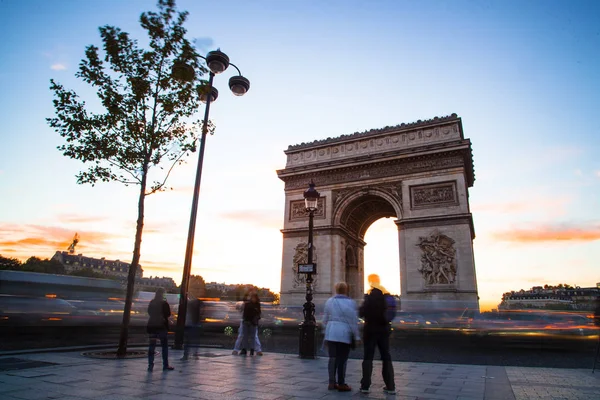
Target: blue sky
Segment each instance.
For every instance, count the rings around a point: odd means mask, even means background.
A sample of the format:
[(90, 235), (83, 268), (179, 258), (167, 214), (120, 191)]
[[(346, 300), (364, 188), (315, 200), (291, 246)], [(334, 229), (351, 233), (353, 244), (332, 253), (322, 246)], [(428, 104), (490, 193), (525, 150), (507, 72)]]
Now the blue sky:
[[(240, 99), (227, 92), (228, 71), (214, 80), (221, 93), (210, 114), (218, 129), (207, 143), (193, 269), (210, 281), (249, 282), (279, 289), (284, 187), (274, 171), (284, 166), (287, 145), (454, 113), (462, 117), (465, 135), (472, 140), (476, 179), (469, 195), (476, 228), (475, 253), (480, 296), (483, 304), (497, 304), (503, 291), (559, 282), (588, 286), (600, 281), (598, 270), (600, 227), (597, 209), (600, 203), (600, 123), (597, 117), (600, 100), (600, 4), (593, 1), (369, 1), (234, 1), (212, 2), (178, 1), (178, 8), (191, 12), (186, 26), (190, 37), (199, 39), (202, 54), (219, 46), (252, 82), (250, 92)], [(91, 101), (94, 94), (73, 76), (87, 45), (100, 43), (97, 27), (114, 24), (145, 42), (138, 20), (141, 12), (155, 9), (154, 1), (0, 1), (0, 47), (0, 107), (3, 117), (0, 126), (0, 255), (49, 257), (77, 232), (81, 235), (80, 251), (88, 255), (126, 260), (131, 257), (136, 209), (136, 190), (118, 185), (78, 186), (73, 178), (82, 165), (63, 157), (55, 148), (62, 140), (44, 121), (53, 114), (49, 81), (52, 77)], [(196, 155), (171, 177), (172, 192), (149, 196), (142, 260), (147, 275), (168, 275), (180, 282)], [(392, 220), (380, 220), (367, 231), (366, 270), (382, 274), (391, 290), (399, 289), (397, 235)], [(261, 200), (250, 195), (258, 187), (266, 194)]]

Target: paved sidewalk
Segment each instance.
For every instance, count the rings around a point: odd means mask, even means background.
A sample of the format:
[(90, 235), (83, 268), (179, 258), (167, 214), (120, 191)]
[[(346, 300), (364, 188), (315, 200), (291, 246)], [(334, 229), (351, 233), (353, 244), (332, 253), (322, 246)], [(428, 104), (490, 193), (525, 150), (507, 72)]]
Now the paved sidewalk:
[(180, 361), (182, 351), (170, 351), (170, 357), (176, 370), (165, 372), (160, 367), (160, 355), (154, 372), (147, 372), (147, 359), (103, 360), (82, 357), (80, 352), (24, 354), (0, 357), (0, 366), (12, 365), (14, 369), (0, 371), (0, 399), (99, 399), (106, 400), (153, 399), (316, 399), (372, 398), (381, 399), (485, 399), (492, 400), (525, 399), (600, 399), (600, 371), (592, 375), (590, 369), (585, 370), (482, 366), (401, 362), (394, 362), (397, 396), (382, 393), (381, 362), (375, 362), (372, 390), (369, 395), (358, 393), (361, 374), (361, 360), (348, 360), (347, 383), (353, 387), (353, 392), (343, 393), (327, 390), (327, 358), (303, 361), (294, 355), (267, 353), (262, 357), (232, 356), (229, 350), (213, 349), (200, 349), (200, 358)]

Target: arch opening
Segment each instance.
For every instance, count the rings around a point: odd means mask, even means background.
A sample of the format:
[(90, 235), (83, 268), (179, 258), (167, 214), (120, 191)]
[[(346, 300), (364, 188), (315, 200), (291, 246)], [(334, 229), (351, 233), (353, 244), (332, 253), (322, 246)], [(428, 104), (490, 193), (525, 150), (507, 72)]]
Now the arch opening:
[(340, 224), (346, 228), (357, 239), (363, 240), (367, 229), (376, 221), (382, 218), (391, 217), (399, 218), (393, 205), (387, 200), (377, 195), (371, 194), (366, 194), (352, 200), (349, 204), (344, 207), (340, 217)]
[(391, 294), (397, 295), (401, 295), (400, 270), (400, 260), (398, 236), (398, 230), (396, 225), (391, 219), (383, 218), (376, 221), (371, 225), (366, 233), (365, 238), (366, 244), (364, 254), (364, 287), (366, 292), (369, 288), (367, 280), (368, 275), (374, 273), (380, 275), (381, 283)]
[[(339, 212), (339, 222), (349, 235), (348, 242), (345, 252), (344, 279), (349, 285), (349, 296), (357, 300), (361, 299), (368, 286), (366, 276), (372, 272), (381, 275), (383, 285), (384, 280), (392, 293), (399, 293), (399, 278), (400, 274), (398, 236), (395, 224), (390, 224), (389, 218), (398, 218), (396, 208), (389, 200), (372, 191), (358, 193), (345, 204)], [(369, 266), (365, 270), (365, 254), (369, 254)], [(369, 241), (365, 241), (365, 233), (374, 231), (369, 237)], [(370, 246), (365, 245), (370, 242), (374, 243)], [(382, 224), (377, 221), (386, 221)], [(369, 227), (375, 226), (374, 230)], [(393, 234), (390, 229), (394, 230)]]

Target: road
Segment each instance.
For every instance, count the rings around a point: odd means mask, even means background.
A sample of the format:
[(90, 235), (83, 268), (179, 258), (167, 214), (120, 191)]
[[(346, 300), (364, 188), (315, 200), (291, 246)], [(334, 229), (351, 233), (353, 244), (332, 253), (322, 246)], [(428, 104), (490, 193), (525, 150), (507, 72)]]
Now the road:
[[(461, 334), (444, 332), (432, 334), (416, 331), (412, 332), (393, 332), (390, 344), (393, 361), (486, 365), (570, 368), (591, 368), (598, 340), (540, 340), (517, 341), (506, 338), (478, 339)], [(0, 329), (0, 351), (108, 344), (118, 344), (119, 326), (103, 327), (4, 328)], [(298, 331), (293, 329), (273, 332), (270, 336), (261, 336), (264, 353), (273, 352), (297, 354), (299, 341)], [(235, 336), (229, 336), (221, 331), (204, 333), (200, 342), (205, 345), (233, 348)], [(129, 344), (133, 345), (148, 343), (144, 327), (132, 327), (130, 331)], [(362, 350), (360, 346), (357, 350), (351, 351), (350, 358), (362, 358)], [(319, 356), (326, 357), (326, 353), (321, 349), (322, 338), (318, 339)]]

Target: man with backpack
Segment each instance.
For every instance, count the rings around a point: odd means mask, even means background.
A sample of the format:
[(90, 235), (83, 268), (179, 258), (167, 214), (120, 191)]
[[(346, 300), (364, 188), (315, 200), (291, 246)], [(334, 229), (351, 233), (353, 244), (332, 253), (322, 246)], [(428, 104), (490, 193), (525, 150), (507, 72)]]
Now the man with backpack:
[(382, 370), (382, 374), (385, 385), (383, 389), (387, 394), (395, 394), (394, 372), (389, 350), (390, 322), (394, 318), (396, 309), (394, 297), (380, 284), (380, 277), (376, 274), (370, 274), (368, 278), (370, 289), (364, 298), (364, 301), (359, 310), (359, 315), (365, 320), (363, 337), (364, 345), (364, 357), (362, 365), (361, 393), (369, 393), (370, 391), (374, 355), (376, 346), (378, 348), (383, 363)]

